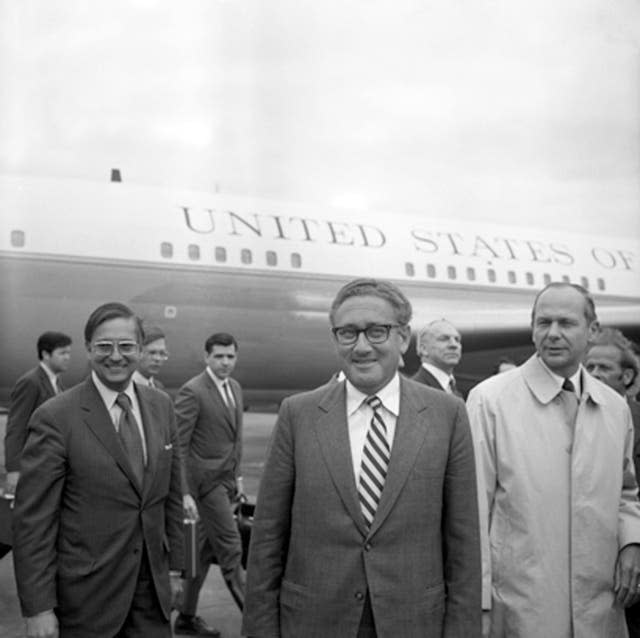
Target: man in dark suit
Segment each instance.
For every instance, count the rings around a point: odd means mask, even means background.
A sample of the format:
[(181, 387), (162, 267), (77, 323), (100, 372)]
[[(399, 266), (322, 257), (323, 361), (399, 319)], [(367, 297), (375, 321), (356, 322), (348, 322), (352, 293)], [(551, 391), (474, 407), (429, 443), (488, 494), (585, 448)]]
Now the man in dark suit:
[(249, 637), (292, 638), (473, 638), (481, 636), (481, 569), (474, 454), (466, 411), (461, 401), (398, 375), (399, 362), (410, 341), (411, 305), (401, 291), (391, 283), (372, 279), (350, 281), (338, 292), (330, 312), (331, 325), (346, 381), (329, 383), (313, 391), (290, 397), (283, 402), (275, 428), (259, 492), (250, 545), (243, 633)]
[(175, 634), (218, 636), (220, 632), (208, 626), (202, 618), (196, 615), (199, 592), (213, 557), (217, 560), (226, 583), (239, 606), (243, 605), (245, 576), (241, 563), (242, 543), (233, 515), (233, 503), (243, 492), (241, 472), (243, 403), (241, 385), (231, 377), (237, 361), (237, 342), (231, 334), (217, 333), (209, 337), (205, 344), (205, 371), (190, 380), (180, 389), (175, 401), (175, 411), (180, 439), (186, 461), (188, 481), (192, 496), (196, 499), (205, 541), (201, 548), (198, 575), (185, 583), (184, 603), (174, 625)]
[(43, 402), (57, 394), (64, 389), (59, 375), (68, 369), (70, 361), (72, 339), (67, 335), (59, 332), (48, 331), (38, 337), (37, 348), (40, 364), (19, 378), (12, 390), (6, 426), (5, 441), (5, 467), (7, 474), (5, 490), (10, 494), (14, 493), (19, 476), (19, 469), (22, 452), (27, 436), (27, 424), (32, 414)]
[(462, 352), (461, 336), (457, 329), (445, 319), (439, 319), (428, 324), (419, 333), (417, 341), (417, 353), (421, 361), (421, 366), (412, 378), (416, 381), (459, 397), (462, 396), (457, 388), (453, 372), (460, 361)]
[(143, 325), (143, 334), (142, 347), (137, 369), (134, 373), (133, 380), (136, 383), (163, 390), (164, 386), (157, 376), (165, 363), (169, 357), (167, 349), (165, 333), (158, 327), (154, 326)]
[(182, 494), (185, 488), (178, 440), (170, 399), (159, 391), (133, 384), (130, 380), (138, 362), (141, 334), (139, 321), (126, 305), (110, 302), (97, 308), (89, 317), (84, 331), (91, 373), (85, 381), (42, 405), (32, 417), (23, 454), (14, 510), (14, 546), (16, 581), (28, 636), (72, 638), (128, 638), (148, 636), (171, 637), (170, 611), (181, 590), (180, 571), (183, 567)]
[[(631, 412), (634, 429), (634, 460), (636, 480), (640, 479), (640, 404), (635, 400), (634, 396), (637, 390), (637, 383), (640, 370), (640, 364), (634, 352), (633, 345), (619, 330), (611, 328), (602, 328), (591, 342), (585, 358), (585, 367), (590, 374), (608, 385), (622, 396), (626, 398)], [(640, 602), (625, 609), (629, 638), (640, 638)]]

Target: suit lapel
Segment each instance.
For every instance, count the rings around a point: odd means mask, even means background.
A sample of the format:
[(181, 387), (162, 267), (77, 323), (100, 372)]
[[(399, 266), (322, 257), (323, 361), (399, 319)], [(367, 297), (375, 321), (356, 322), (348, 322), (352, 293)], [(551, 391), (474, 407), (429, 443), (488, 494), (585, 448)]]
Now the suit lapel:
[(347, 510), (362, 534), (366, 537), (366, 529), (359, 503), (355, 482), (346, 412), (345, 383), (332, 384), (318, 406), (318, 417), (315, 424), (316, 434), (324, 460), (336, 489)]
[(135, 387), (141, 413), (147, 451), (147, 464), (145, 468), (144, 477), (143, 494), (147, 494), (155, 476), (157, 461), (160, 451), (160, 446), (162, 443), (162, 438), (156, 430), (161, 422), (157, 413), (157, 404), (148, 399), (146, 393), (141, 392), (139, 388)]
[(401, 377), (400, 394), (400, 407), (387, 475), (379, 504), (369, 534), (372, 535), (380, 527), (388, 515), (396, 501), (416, 461), (425, 439), (428, 425), (422, 412), (427, 408), (412, 391), (408, 383)]
[(81, 399), (81, 407), (84, 417), (84, 421), (87, 426), (99, 440), (107, 451), (114, 459), (119, 467), (129, 479), (138, 494), (141, 495), (141, 489), (132, 470), (128, 459), (119, 439), (109, 413), (101, 397), (90, 378), (85, 383)]
[(48, 375), (42, 368), (41, 366), (38, 366), (38, 371), (41, 385), (44, 389), (47, 398), (53, 397), (56, 394)]
[(231, 413), (223, 399), (218, 389), (216, 384), (210, 376), (206, 369), (203, 373), (205, 376), (205, 383), (216, 412), (224, 417), (225, 420), (231, 430), (235, 431), (233, 420)]

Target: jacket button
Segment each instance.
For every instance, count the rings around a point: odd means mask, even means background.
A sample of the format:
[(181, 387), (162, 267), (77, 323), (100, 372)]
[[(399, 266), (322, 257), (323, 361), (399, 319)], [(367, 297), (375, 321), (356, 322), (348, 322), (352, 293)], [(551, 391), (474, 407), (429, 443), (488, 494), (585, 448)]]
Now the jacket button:
[(358, 591), (355, 595), (356, 600), (360, 601), (364, 599), (364, 595), (362, 592)]
[(368, 552), (369, 551), (371, 550), (371, 545), (370, 543), (366, 543), (364, 546), (364, 550)]

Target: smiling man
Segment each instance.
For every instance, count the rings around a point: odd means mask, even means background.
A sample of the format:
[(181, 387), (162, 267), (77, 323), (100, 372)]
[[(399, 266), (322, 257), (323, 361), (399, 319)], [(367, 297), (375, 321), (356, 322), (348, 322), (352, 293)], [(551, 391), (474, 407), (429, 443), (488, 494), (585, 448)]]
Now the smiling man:
[(21, 476), (16, 493), (13, 527), (16, 581), (28, 636), (43, 638), (79, 638), (171, 636), (169, 617), (181, 589), (180, 571), (183, 567), (182, 513), (182, 473), (177, 436), (170, 399), (163, 393), (132, 383), (131, 378), (138, 362), (141, 333), (138, 319), (126, 305), (113, 302), (99, 307), (90, 315), (85, 328), (85, 340), (91, 372), (84, 382), (46, 402), (33, 414), (22, 459)]
[(402, 292), (390, 282), (362, 278), (346, 284), (337, 295), (329, 312), (334, 342), (346, 380), (333, 382), (283, 401), (261, 482), (251, 539), (243, 631), (246, 636), (277, 638), (472, 638), (479, 636), (481, 616), (479, 539), (473, 447), (464, 406), (459, 400), (398, 375), (398, 366), (410, 340), (411, 305)]
[(420, 331), (417, 341), (417, 353), (421, 361), (421, 366), (413, 377), (414, 380), (429, 386), (457, 396), (461, 396), (457, 388), (453, 371), (460, 361), (462, 353), (462, 345), (460, 333), (451, 323), (444, 319), (439, 319), (428, 324)]
[(532, 338), (537, 353), (517, 369), (490, 378), (472, 389), (467, 403), (486, 490), (486, 508), (480, 507), (484, 531), (489, 539), (486, 558), (491, 565), (490, 578), (485, 584), (486, 601), (491, 600), (491, 638), (530, 638), (537, 635), (558, 638), (618, 638), (626, 635), (624, 608), (640, 600), (640, 506), (632, 467), (633, 431), (628, 405), (620, 395), (587, 374), (580, 363), (598, 327), (593, 299), (583, 287), (565, 283), (551, 283), (536, 296), (532, 313)]

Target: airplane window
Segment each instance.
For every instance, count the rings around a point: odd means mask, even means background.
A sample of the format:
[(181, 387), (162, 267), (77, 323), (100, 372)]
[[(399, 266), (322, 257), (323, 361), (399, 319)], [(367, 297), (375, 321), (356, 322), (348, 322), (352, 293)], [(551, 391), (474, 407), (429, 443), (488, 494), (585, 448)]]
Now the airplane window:
[(11, 245), (15, 247), (24, 247), (25, 243), (25, 235), (24, 231), (18, 230), (13, 230), (11, 233)]
[(216, 246), (215, 249), (215, 260), (218, 262), (226, 262), (227, 258), (227, 255), (226, 248), (221, 246)]
[(582, 278), (581, 276), (581, 284), (584, 288), (588, 290), (589, 288), (589, 283), (588, 278), (583, 276)]
[(447, 275), (449, 279), (454, 280), (455, 280), (457, 276), (456, 269), (454, 266), (448, 266), (447, 269)]
[(200, 259), (200, 247), (197, 245), (193, 244), (189, 244), (188, 249), (188, 255), (190, 259), (196, 261)]
[(266, 261), (267, 265), (272, 266), (276, 266), (277, 264), (277, 255), (275, 251), (267, 251), (266, 254)]
[(407, 276), (413, 277), (415, 274), (415, 269), (413, 263), (407, 262), (405, 264), (405, 272)]
[(543, 276), (544, 285), (548, 285), (552, 280), (551, 275), (550, 275), (547, 273), (546, 272)]
[(605, 281), (601, 278), (598, 278), (597, 281), (597, 285), (599, 290), (604, 291), (606, 287), (605, 285)]
[(531, 272), (527, 272), (525, 275), (526, 283), (529, 285), (534, 285), (534, 277), (532, 273)]
[(570, 283), (570, 277), (566, 275), (563, 275), (562, 277), (562, 281), (565, 283)]
[(291, 256), (291, 266), (294, 268), (301, 268), (302, 263), (301, 262), (301, 255), (298, 253), (292, 253)]
[(468, 267), (466, 271), (468, 281), (475, 281), (476, 277), (475, 269), (472, 267)]
[(515, 284), (517, 280), (516, 275), (517, 274), (513, 271), (508, 271), (507, 275), (508, 281), (509, 283), (514, 284)]
[(250, 249), (242, 249), (241, 252), (241, 261), (242, 263), (247, 265), (252, 263), (252, 253)]
[(435, 265), (431, 264), (427, 264), (427, 276), (430, 278), (436, 278), (436, 269)]
[(487, 270), (487, 277), (489, 281), (489, 282), (494, 283), (496, 282), (496, 273), (494, 269), (491, 268)]
[(161, 255), (163, 258), (172, 258), (173, 256), (173, 247), (172, 243), (168, 242), (162, 242), (161, 245), (160, 249)]

